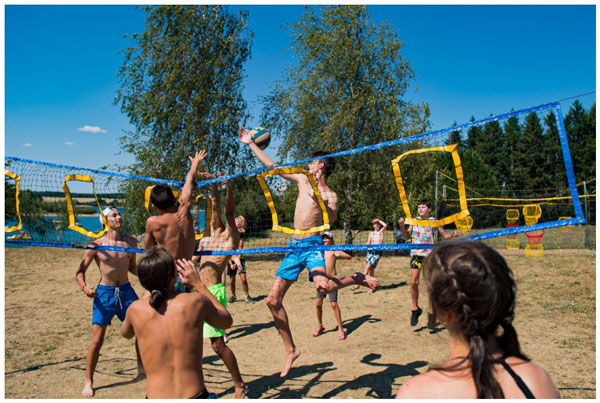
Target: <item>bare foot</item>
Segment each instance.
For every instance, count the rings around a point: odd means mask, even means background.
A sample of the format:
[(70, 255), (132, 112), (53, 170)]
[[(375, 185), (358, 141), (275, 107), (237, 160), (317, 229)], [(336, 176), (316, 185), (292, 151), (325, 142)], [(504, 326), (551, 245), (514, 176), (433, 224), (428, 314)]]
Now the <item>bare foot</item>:
[(280, 377), (283, 378), (288, 374), (294, 361), (300, 356), (301, 352), (298, 348), (294, 348), (294, 350), (290, 353), (288, 353), (286, 359), (286, 363), (283, 371), (281, 372)]
[(374, 291), (378, 290), (382, 287), (381, 286), (378, 280), (374, 277), (357, 272), (352, 276), (357, 282), (357, 283), (361, 285), (369, 288)]
[(92, 397), (94, 396), (94, 392), (92, 384), (92, 382), (86, 381), (82, 392), (82, 396), (85, 397)]
[(235, 390), (234, 398), (237, 399), (243, 399), (245, 398), (248, 391), (248, 387), (247, 384), (244, 383), (243, 382), (239, 388), (236, 385)]

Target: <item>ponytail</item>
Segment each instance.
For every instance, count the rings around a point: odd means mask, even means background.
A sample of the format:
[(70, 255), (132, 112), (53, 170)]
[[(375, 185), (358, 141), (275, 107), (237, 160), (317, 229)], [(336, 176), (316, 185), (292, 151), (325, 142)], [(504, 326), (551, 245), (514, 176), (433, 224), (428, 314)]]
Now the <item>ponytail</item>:
[(175, 274), (175, 263), (169, 252), (162, 248), (153, 248), (138, 262), (138, 277), (141, 284), (145, 289), (151, 292), (150, 300), (149, 302), (151, 307), (157, 310), (166, 302), (168, 294), (168, 289)]
[(471, 370), (474, 382), (477, 392), (477, 398), (484, 398), (503, 399), (505, 396), (500, 386), (494, 376), (494, 363), (487, 344), (486, 338), (477, 332), (473, 332), (469, 336), (470, 349), (468, 358), (471, 363)]
[[(504, 398), (504, 394), (495, 376), (495, 361), (491, 355), (488, 339), (496, 338), (499, 348), (508, 356), (515, 356), (525, 360), (529, 360), (521, 351), (516, 331), (512, 324), (516, 302), (516, 286), (512, 272), (503, 257), (493, 249), (479, 242), (456, 242), (444, 242), (436, 246), (424, 262), (423, 271), (433, 311), (442, 313), (453, 312), (456, 319), (455, 327), (469, 343), (469, 353), (458, 362), (448, 367), (431, 368), (442, 371), (450, 371), (462, 369), (465, 363), (470, 366), (478, 398)], [(495, 336), (499, 326), (504, 330), (501, 336)]]
[(165, 302), (166, 299), (165, 294), (167, 293), (160, 290), (152, 290), (149, 302), (150, 306), (156, 310)]

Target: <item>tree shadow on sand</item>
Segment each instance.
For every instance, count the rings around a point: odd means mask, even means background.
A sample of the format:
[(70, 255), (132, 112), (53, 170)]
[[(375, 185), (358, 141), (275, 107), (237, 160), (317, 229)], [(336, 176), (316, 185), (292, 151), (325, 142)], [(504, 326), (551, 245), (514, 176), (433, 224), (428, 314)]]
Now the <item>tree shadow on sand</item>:
[(390, 363), (376, 363), (375, 360), (381, 358), (381, 355), (372, 353), (365, 356), (360, 362), (376, 367), (382, 367), (382, 371), (366, 374), (358, 377), (326, 393), (322, 398), (332, 398), (347, 390), (358, 390), (367, 387), (371, 389), (367, 392), (367, 396), (382, 399), (389, 399), (394, 398), (394, 393), (392, 386), (395, 380), (400, 377), (419, 375), (417, 369), (428, 364), (426, 361), (415, 361), (405, 365), (401, 365)]

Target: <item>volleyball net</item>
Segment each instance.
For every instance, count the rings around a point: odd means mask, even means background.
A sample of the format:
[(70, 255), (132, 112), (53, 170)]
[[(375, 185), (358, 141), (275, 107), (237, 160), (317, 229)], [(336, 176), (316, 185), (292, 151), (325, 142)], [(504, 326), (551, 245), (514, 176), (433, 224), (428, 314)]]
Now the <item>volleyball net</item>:
[[(358, 147), (331, 154), (197, 182), (193, 194), (192, 213), (197, 242), (211, 238), (211, 220), (220, 215), (225, 220), (226, 187), (222, 181), (231, 180), (236, 208), (235, 215), (244, 215), (247, 225), (242, 235), (243, 247), (239, 249), (208, 242), (201, 254), (246, 254), (286, 252), (296, 249), (288, 245), (289, 237), (304, 237), (329, 232), (335, 241), (334, 245), (316, 245), (304, 248), (308, 250), (384, 250), (413, 249), (410, 239), (405, 243), (397, 237), (398, 219), (403, 218), (407, 225), (417, 225), (458, 232), (460, 240), (506, 239), (506, 248), (524, 247), (524, 240), (517, 246), (518, 234), (527, 234), (526, 246), (543, 245), (543, 231), (565, 229), (585, 222), (582, 203), (595, 200), (595, 183), (581, 195), (575, 179), (560, 103), (549, 103), (439, 130)], [(156, 214), (149, 199), (152, 187), (160, 183), (168, 184), (178, 197), (184, 182), (41, 162), (6, 156), (5, 164), (5, 243), (15, 245), (84, 248), (106, 232), (106, 219), (101, 211), (107, 207), (116, 208), (122, 215), (128, 233), (140, 241), (139, 248), (100, 247), (100, 249), (126, 250), (141, 253), (145, 219)], [(313, 207), (318, 213), (318, 221), (312, 228), (294, 228), (294, 215), (303, 213), (296, 210), (297, 186), (283, 178), (282, 174), (305, 175), (312, 189)], [(326, 182), (337, 195), (337, 217), (330, 217), (315, 180), (307, 167), (310, 162), (322, 158), (334, 158), (335, 169)], [(368, 241), (375, 217), (387, 225), (381, 245), (368, 245)], [(417, 216), (417, 205), (421, 199), (429, 199), (432, 207), (430, 220)], [(217, 185), (220, 201), (217, 206), (212, 199), (213, 184)]]

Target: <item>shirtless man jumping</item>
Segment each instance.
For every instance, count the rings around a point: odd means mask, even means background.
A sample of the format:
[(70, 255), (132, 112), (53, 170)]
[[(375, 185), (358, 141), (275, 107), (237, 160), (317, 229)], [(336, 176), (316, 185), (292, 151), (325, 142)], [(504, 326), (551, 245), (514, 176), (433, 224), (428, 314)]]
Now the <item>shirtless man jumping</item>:
[[(229, 313), (207, 289), (203, 284), (192, 262), (185, 259), (178, 260), (176, 265), (170, 254), (164, 248), (152, 248), (140, 261), (138, 266), (140, 283), (150, 294), (150, 298), (139, 300), (131, 304), (121, 328), (121, 334), (127, 338), (137, 336), (140, 352), (147, 375), (146, 389), (148, 398), (217, 398), (206, 390), (202, 368), (203, 346), (203, 322), (220, 329), (231, 327), (232, 319)], [(177, 293), (174, 286), (178, 275), (183, 283), (193, 289), (197, 293)]]
[[(76, 274), (76, 279), (81, 289), (87, 297), (93, 298), (92, 335), (92, 340), (86, 356), (86, 379), (82, 393), (83, 397), (94, 397), (93, 377), (107, 328), (115, 314), (122, 322), (125, 318), (126, 312), (130, 304), (138, 298), (128, 279), (128, 271), (137, 276), (136, 254), (118, 251), (104, 250), (86, 250)], [(117, 246), (125, 248), (137, 248), (137, 242), (135, 238), (121, 234), (122, 217), (116, 209), (106, 208), (103, 212), (106, 218), (108, 227), (104, 236), (92, 242), (91, 247), (106, 246)], [(95, 261), (99, 268), (101, 276), (100, 282), (96, 288), (86, 283), (85, 276), (87, 270), (92, 261)], [(138, 376), (143, 376), (144, 371), (138, 356)]]
[[(286, 357), (284, 368), (280, 376), (285, 377), (289, 372), (293, 363), (301, 354), (300, 350), (295, 346), (292, 336), (287, 315), (282, 303), (284, 297), (289, 288), (297, 279), (301, 271), (307, 266), (309, 272), (309, 280), (314, 281), (317, 291), (322, 295), (328, 294), (338, 289), (355, 284), (359, 284), (375, 290), (380, 288), (379, 282), (374, 278), (358, 272), (351, 276), (337, 276), (327, 277), (324, 258), (322, 251), (311, 251), (305, 252), (288, 252), (280, 265), (266, 301), (285, 345)], [(299, 190), (294, 213), (294, 229), (306, 230), (321, 225), (323, 221), (323, 214), (311, 185), (307, 176), (303, 174), (280, 174), (281, 177), (297, 185)], [(326, 181), (327, 177), (332, 173), (335, 166), (335, 160), (331, 158), (322, 158), (309, 161), (309, 169), (315, 180), (322, 199), (325, 204), (331, 223), (337, 219), (337, 195), (329, 187)], [(252, 136), (247, 129), (241, 128), (238, 135), (241, 142), (248, 145), (250, 149), (265, 166), (270, 167), (274, 165), (273, 161), (254, 143)], [(290, 239), (287, 247), (308, 247), (324, 244), (319, 234), (310, 233), (302, 235), (294, 235)], [(314, 152), (312, 157), (321, 157), (327, 155), (327, 151)]]
[[(243, 218), (235, 217), (235, 209), (233, 193), (233, 186), (230, 180), (225, 181), (227, 188), (225, 203), (225, 225), (221, 222), (220, 195), (217, 183), (212, 183), (212, 204), (213, 208), (211, 220), (210, 237), (206, 243), (200, 243), (198, 250), (232, 250), (239, 245), (240, 237), (238, 226)], [(201, 256), (193, 256), (192, 260), (195, 264), (200, 260), (200, 277), (202, 282), (225, 308), (227, 303), (225, 287), (221, 280), (224, 271), (232, 255), (205, 255)], [(242, 380), (236, 358), (234, 354), (224, 341), (225, 331), (205, 322), (204, 327), (204, 338), (210, 338), (212, 347), (216, 354), (222, 359), (232, 376), (235, 387), (235, 398), (244, 399), (248, 387)], [(215, 179), (214, 175), (204, 172), (199, 174), (207, 179)]]
[[(153, 206), (161, 215), (149, 217), (146, 222), (146, 231), (144, 241), (144, 249), (147, 251), (155, 245), (165, 248), (175, 260), (180, 259), (191, 259), (193, 255), (195, 246), (195, 237), (193, 225), (193, 218), (190, 211), (192, 194), (197, 174), (198, 165), (206, 156), (206, 151), (196, 152), (194, 157), (189, 157), (191, 164), (180, 197), (176, 200), (171, 188), (164, 184), (158, 184), (152, 188), (150, 199)], [(179, 282), (175, 287), (180, 291), (190, 291)]]

